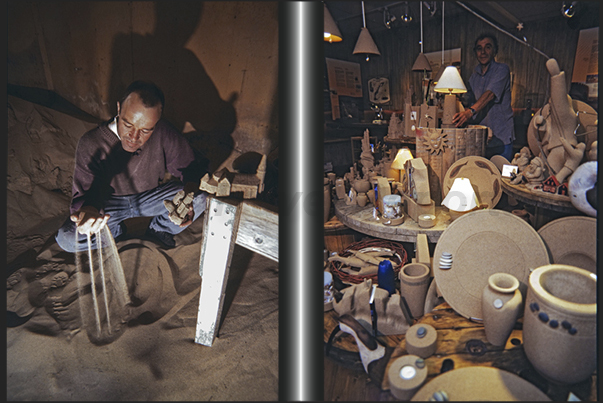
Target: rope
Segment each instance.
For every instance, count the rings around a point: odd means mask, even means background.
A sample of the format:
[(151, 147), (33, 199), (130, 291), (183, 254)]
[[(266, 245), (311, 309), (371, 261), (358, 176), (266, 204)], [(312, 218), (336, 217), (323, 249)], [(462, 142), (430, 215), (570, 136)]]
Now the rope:
[[(386, 248), (392, 251), (395, 255), (389, 259), (393, 261), (398, 265), (393, 271), (396, 275), (408, 261), (407, 253), (402, 244), (388, 240), (378, 239), (369, 239), (352, 243), (338, 255), (344, 257), (349, 257), (354, 253), (350, 251), (352, 250), (358, 251), (370, 247)], [(343, 262), (331, 261), (328, 267), (333, 276), (338, 278), (345, 283), (357, 284), (361, 283), (366, 279), (370, 279), (375, 283), (378, 279), (378, 274), (366, 275), (357, 275), (346, 273), (345, 271), (341, 270), (344, 266)]]

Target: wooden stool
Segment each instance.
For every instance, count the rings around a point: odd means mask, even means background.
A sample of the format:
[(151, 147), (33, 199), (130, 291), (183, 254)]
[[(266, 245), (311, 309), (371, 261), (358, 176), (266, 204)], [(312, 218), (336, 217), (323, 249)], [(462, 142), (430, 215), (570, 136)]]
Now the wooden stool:
[(196, 330), (195, 342), (202, 345), (211, 346), (218, 332), (219, 323), (223, 305), (225, 292), (233, 251), (236, 244), (278, 262), (278, 214), (249, 201), (240, 202), (222, 198), (209, 197), (204, 224), (200, 260), (200, 273), (202, 280)]

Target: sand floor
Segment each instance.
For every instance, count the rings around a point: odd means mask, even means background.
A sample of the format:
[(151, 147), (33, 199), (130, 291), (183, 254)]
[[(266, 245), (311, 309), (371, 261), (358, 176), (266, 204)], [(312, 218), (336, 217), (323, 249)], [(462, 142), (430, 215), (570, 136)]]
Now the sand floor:
[(111, 401), (142, 400), (220, 400), (269, 401), (278, 399), (278, 263), (238, 246), (234, 250), (218, 336), (210, 347), (194, 343), (201, 282), (199, 263), (204, 215), (176, 237), (177, 246), (169, 250), (144, 237), (145, 219), (128, 222), (128, 231), (133, 237), (116, 243), (132, 304), (126, 315), (110, 314), (114, 328), (120, 327), (101, 343), (93, 337), (89, 326), (91, 287), (83, 295), (78, 292), (84, 276), (78, 277), (75, 255), (63, 252), (54, 241), (54, 235), (68, 213), (73, 157), (78, 138), (92, 125), (47, 108), (9, 96), (8, 108), (9, 124), (7, 193), (7, 400)]

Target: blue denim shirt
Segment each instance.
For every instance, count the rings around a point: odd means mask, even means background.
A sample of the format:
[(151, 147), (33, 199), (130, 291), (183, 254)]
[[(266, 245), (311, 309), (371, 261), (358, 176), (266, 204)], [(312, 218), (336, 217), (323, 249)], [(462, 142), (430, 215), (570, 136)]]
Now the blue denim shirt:
[(511, 105), (511, 95), (510, 70), (507, 64), (492, 61), (485, 74), (482, 74), (481, 65), (477, 65), (469, 80), (470, 91), (476, 100), (480, 98), (484, 92), (488, 90), (492, 91), (495, 97), (476, 117), (475, 123), (492, 128), (492, 134), (500, 140), (506, 145), (512, 143), (515, 138), (513, 116), (513, 111)]

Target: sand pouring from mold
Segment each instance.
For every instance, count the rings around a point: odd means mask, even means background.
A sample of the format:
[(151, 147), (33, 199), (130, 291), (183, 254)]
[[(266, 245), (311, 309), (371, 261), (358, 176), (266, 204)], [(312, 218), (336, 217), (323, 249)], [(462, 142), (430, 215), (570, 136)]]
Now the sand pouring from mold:
[(129, 294), (121, 261), (113, 237), (107, 226), (105, 225), (93, 235), (87, 234), (87, 250), (76, 252), (76, 265), (81, 318), (83, 327), (87, 332), (89, 338), (92, 342), (102, 344), (111, 342), (119, 336), (128, 312), (127, 306), (130, 302)]

